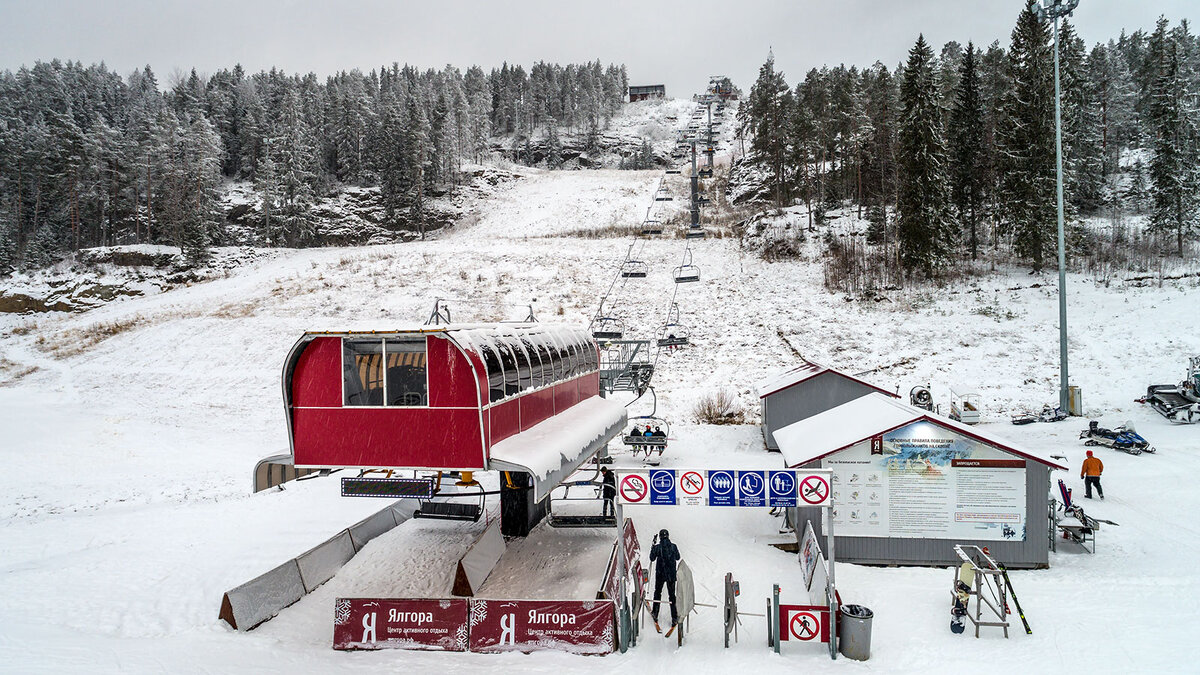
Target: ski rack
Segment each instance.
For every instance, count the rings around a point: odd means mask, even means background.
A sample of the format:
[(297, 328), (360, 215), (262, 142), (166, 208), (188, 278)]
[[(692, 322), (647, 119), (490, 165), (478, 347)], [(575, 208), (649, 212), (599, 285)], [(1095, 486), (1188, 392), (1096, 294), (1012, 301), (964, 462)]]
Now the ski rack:
[[(975, 545), (955, 545), (954, 550), (961, 559), (972, 567), (974, 580), (973, 588), (964, 592), (976, 598), (975, 610), (972, 616), (968, 597), (966, 618), (971, 620), (975, 627), (975, 637), (979, 638), (980, 627), (987, 626), (1003, 628), (1005, 638), (1009, 638), (1008, 604), (1007, 600), (1008, 592), (1004, 571), (987, 552)], [(952, 601), (955, 600), (960, 568), (956, 567), (951, 592)], [(985, 605), (990, 611), (989, 615), (995, 615), (996, 621), (984, 620), (983, 609)], [(986, 585), (992, 598), (985, 597), (982, 591)], [(990, 582), (985, 581), (985, 576), (991, 578)]]

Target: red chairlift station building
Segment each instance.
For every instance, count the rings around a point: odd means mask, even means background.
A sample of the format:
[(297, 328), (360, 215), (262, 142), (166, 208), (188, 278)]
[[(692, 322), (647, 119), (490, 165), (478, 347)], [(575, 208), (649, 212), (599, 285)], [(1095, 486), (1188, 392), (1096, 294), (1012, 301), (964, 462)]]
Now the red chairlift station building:
[(282, 383), (292, 460), (296, 470), (335, 469), (407, 469), (462, 472), (500, 470), (516, 475), (527, 489), (522, 508), (524, 524), (503, 522), (505, 529), (524, 535), (544, 514), (544, 495), (621, 431), (626, 418), (624, 407), (600, 398), (599, 349), (585, 330), (529, 324), (499, 324), (482, 326), (436, 326), (394, 331), (305, 333), (291, 349), (284, 364)]

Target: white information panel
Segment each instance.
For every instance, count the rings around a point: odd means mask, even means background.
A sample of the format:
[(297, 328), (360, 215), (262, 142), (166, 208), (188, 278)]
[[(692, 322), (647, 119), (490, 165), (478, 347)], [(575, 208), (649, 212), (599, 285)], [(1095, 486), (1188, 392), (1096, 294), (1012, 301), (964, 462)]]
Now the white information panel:
[(824, 467), (832, 470), (833, 519), (837, 536), (997, 540), (1024, 541), (1026, 524), (1025, 460), (924, 420), (918, 421), (857, 445), (824, 460)]

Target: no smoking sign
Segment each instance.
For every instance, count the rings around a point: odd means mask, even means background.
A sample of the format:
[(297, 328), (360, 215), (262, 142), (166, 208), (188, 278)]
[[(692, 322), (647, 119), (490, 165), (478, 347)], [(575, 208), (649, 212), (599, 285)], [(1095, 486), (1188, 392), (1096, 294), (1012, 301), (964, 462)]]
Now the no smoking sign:
[(621, 476), (619, 487), (619, 499), (622, 504), (638, 504), (647, 503), (649, 492), (649, 482), (648, 475), (643, 473), (632, 473)]

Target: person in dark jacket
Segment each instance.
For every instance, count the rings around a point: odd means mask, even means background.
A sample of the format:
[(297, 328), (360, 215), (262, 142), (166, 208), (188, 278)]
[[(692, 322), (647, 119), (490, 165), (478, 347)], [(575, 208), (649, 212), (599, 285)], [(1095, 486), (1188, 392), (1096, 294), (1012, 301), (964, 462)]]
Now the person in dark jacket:
[(652, 618), (657, 626), (660, 603), (664, 584), (667, 589), (672, 618), (672, 626), (678, 622), (678, 615), (676, 603), (676, 573), (677, 563), (681, 558), (678, 548), (669, 538), (669, 533), (666, 529), (662, 529), (652, 547), (650, 554), (650, 561), (655, 563), (655, 588), (651, 613)]
[(606, 467), (602, 467), (600, 471), (602, 479), (603, 516), (615, 516), (614, 500), (616, 495), (615, 474)]

